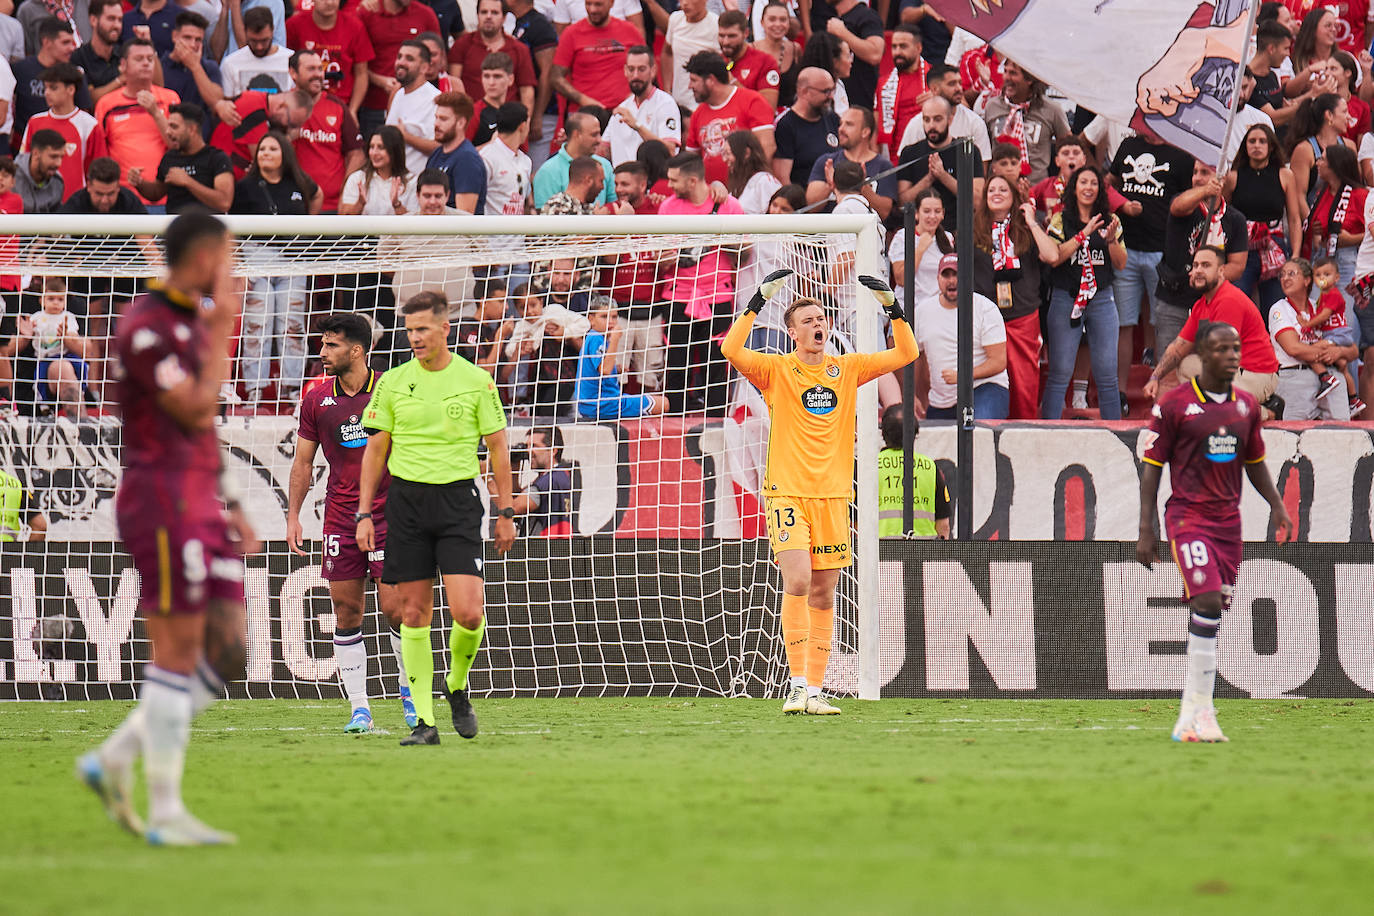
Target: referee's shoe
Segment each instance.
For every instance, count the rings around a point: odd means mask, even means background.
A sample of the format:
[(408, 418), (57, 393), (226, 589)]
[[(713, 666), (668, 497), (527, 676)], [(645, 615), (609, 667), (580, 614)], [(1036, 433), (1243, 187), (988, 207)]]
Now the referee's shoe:
[(438, 745), (440, 741), (437, 727), (426, 723), (422, 720), (418, 720), (410, 735), (401, 739), (399, 743), (403, 746), (428, 745)]
[(475, 738), (478, 733), (478, 722), (466, 689), (460, 689), (456, 691), (450, 691), (445, 678), (440, 678), (441, 689), (445, 698), (450, 704), (452, 716), (452, 723), (455, 730), (460, 736), (466, 739)]

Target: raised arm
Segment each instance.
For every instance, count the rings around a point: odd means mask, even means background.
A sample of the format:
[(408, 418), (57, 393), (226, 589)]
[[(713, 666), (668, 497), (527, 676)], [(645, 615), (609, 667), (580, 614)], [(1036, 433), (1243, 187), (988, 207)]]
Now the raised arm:
[(873, 276), (861, 275), (858, 281), (871, 291), (890, 319), (894, 346), (880, 353), (872, 354), (860, 376), (860, 385), (910, 364), (920, 355), (912, 329), (906, 320), (902, 309), (890, 287), (883, 281)]
[(764, 355), (746, 348), (745, 344), (757, 314), (768, 300), (780, 291), (794, 271), (782, 269), (771, 273), (765, 278), (751, 298), (744, 311), (732, 325), (721, 345), (722, 355), (752, 383), (761, 388), (766, 387), (768, 360)]

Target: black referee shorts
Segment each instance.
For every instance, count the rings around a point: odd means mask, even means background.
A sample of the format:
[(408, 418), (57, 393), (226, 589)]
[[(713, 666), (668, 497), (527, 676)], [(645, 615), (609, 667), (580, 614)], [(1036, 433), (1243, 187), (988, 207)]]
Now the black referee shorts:
[(471, 479), (442, 484), (416, 483), (393, 477), (387, 492), (386, 503), (387, 541), (382, 580), (386, 584), (433, 579), (437, 570), (442, 575), (482, 575), (483, 559), (482, 521), (484, 508), (476, 483)]

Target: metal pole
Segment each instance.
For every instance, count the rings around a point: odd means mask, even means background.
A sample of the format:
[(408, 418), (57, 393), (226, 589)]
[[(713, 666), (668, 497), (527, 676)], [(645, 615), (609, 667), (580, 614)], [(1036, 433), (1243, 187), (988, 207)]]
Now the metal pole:
[[(902, 533), (910, 537), (914, 531), (914, 446), (915, 424), (915, 367), (914, 362), (904, 367), (902, 376), (903, 394), (903, 515)], [(905, 310), (910, 322), (915, 306), (915, 284), (914, 280), (916, 239), (915, 224), (915, 202), (904, 206), (904, 294)]]
[(974, 271), (973, 210), (973, 191), (974, 147), (970, 138), (958, 141), (957, 172), (957, 253), (960, 266), (958, 292), (958, 329), (957, 390), (959, 425), (957, 447), (957, 539), (971, 541), (973, 514), (973, 432), (974, 428), (972, 344), (973, 334), (973, 275)]
[[(857, 408), (857, 475), (858, 525), (855, 556), (857, 569), (858, 695), (861, 700), (878, 700), (881, 692), (881, 632), (878, 602), (879, 571), (878, 543), (878, 434), (874, 422), (878, 409), (877, 386), (871, 383), (859, 388)], [(852, 283), (857, 309), (857, 347), (860, 352), (870, 353), (880, 350), (878, 311), (870, 294), (857, 283), (858, 274), (875, 274), (879, 260), (880, 245), (876, 221), (871, 221), (858, 234)]]

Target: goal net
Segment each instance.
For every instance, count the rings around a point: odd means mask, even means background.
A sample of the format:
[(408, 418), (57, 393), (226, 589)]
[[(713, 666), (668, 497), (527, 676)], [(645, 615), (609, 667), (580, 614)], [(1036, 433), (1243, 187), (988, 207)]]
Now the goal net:
[[(440, 291), (451, 305), (451, 347), (495, 376), (510, 420), (517, 492), (532, 497), (510, 554), (486, 553), (486, 642), (471, 679), (477, 695), (778, 695), (786, 680), (777, 617), (780, 591), (758, 496), (768, 440), (768, 415), (758, 392), (727, 367), (718, 343), (763, 276), (779, 267), (795, 271), (791, 284), (760, 316), (749, 344), (758, 350), (787, 351), (781, 312), (795, 295), (817, 297), (831, 313), (837, 351), (885, 347), (880, 309), (855, 281), (856, 273), (880, 273), (877, 223), (861, 217), (343, 217), (234, 217), (234, 270), (247, 287), (218, 431), (264, 551), (247, 559), (248, 677), (236, 695), (310, 698), (339, 696), (321, 530), (327, 469), (319, 455), (304, 508), (305, 557), (285, 543), (289, 472), (295, 451), (299, 394), (322, 377), (315, 323), (330, 312), (359, 312), (373, 324), (373, 368), (391, 368), (411, 357), (398, 307), (420, 291)], [(158, 236), (167, 218), (14, 217), (0, 222), (0, 275), (7, 290), (0, 345), (19, 343), (0, 370), (0, 461), (30, 494), (17, 539), (0, 544), (0, 698), (132, 698), (149, 645), (136, 611), (139, 578), (121, 549), (112, 505), (120, 477), (121, 426), (115, 407), (111, 343), (123, 308), (162, 269)], [(856, 561), (839, 588), (829, 691), (877, 698), (879, 622), (864, 599), (877, 593), (876, 485), (877, 393), (871, 384), (860, 394), (854, 520)], [(369, 586), (364, 628), (373, 696), (396, 694), (396, 673), (386, 629)], [(614, 310), (621, 358), (603, 374), (595, 343), (607, 330), (608, 306)], [(447, 599), (437, 587), (435, 641), (448, 629)], [(27, 540), (32, 511), (46, 517), (46, 540)]]

